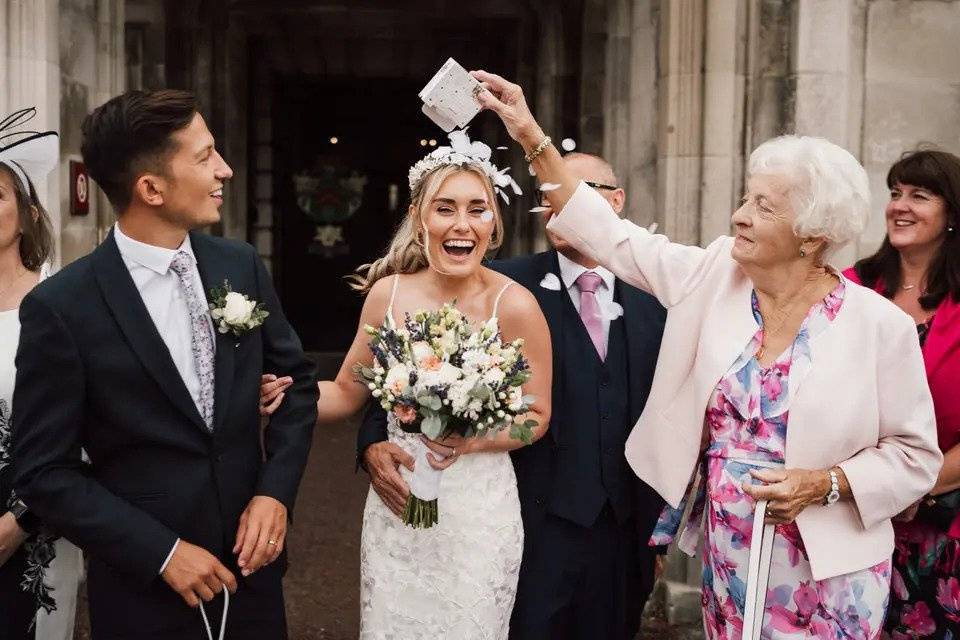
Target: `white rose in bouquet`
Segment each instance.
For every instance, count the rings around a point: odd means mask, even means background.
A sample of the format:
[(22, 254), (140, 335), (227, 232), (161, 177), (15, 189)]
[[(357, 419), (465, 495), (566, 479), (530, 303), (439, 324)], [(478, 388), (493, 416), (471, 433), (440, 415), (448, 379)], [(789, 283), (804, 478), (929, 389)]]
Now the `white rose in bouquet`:
[(427, 368), (433, 368), (434, 360), (439, 367), (439, 360), (430, 344), (425, 341), (418, 341), (411, 344), (411, 349), (415, 363), (418, 367)]
[(402, 395), (408, 389), (409, 385), (410, 370), (404, 363), (399, 363), (392, 366), (387, 373), (384, 385), (389, 392), (398, 397)]
[(483, 382), (493, 387), (495, 387), (502, 383), (506, 376), (503, 370), (497, 367), (492, 367), (483, 374)]

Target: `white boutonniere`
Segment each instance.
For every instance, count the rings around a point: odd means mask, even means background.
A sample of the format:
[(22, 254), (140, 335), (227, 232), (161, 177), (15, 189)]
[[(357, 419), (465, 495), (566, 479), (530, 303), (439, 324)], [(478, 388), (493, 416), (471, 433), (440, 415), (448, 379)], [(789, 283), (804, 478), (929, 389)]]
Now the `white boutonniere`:
[(222, 287), (213, 288), (211, 292), (210, 315), (218, 332), (222, 334), (231, 333), (238, 337), (248, 331), (260, 326), (269, 314), (264, 308), (262, 303), (249, 299), (246, 295), (233, 291), (229, 282), (225, 280)]
[(541, 287), (549, 290), (558, 291), (562, 290), (562, 284), (559, 278), (553, 272), (547, 272), (540, 283)]

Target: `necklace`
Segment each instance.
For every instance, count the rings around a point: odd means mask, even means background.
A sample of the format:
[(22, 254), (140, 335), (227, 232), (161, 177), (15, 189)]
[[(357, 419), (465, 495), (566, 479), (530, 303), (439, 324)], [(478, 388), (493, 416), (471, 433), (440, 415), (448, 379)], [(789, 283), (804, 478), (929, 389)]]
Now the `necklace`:
[(757, 351), (755, 356), (758, 361), (762, 360), (768, 339), (777, 335), (783, 327), (786, 321), (789, 317), (789, 313), (794, 305), (797, 301), (803, 299), (808, 292), (825, 277), (830, 275), (829, 271), (825, 273), (809, 282), (794, 296), (774, 310), (774, 314), (778, 317), (778, 322), (768, 330), (766, 321), (764, 324), (764, 329), (760, 347)]
[(1, 290), (0, 291), (0, 299), (26, 274), (28, 270), (23, 266), (21, 273), (16, 277)]

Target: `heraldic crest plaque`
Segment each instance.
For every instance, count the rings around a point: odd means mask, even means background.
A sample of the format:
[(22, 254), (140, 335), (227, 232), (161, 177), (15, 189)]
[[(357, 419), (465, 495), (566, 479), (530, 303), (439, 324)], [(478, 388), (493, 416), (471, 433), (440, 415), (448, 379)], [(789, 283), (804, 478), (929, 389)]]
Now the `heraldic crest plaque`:
[(348, 254), (351, 249), (345, 239), (343, 223), (349, 220), (361, 206), (367, 177), (354, 170), (349, 171), (330, 164), (318, 162), (313, 170), (300, 172), (292, 177), (298, 207), (316, 226), (315, 235), (308, 249), (310, 253), (327, 259)]

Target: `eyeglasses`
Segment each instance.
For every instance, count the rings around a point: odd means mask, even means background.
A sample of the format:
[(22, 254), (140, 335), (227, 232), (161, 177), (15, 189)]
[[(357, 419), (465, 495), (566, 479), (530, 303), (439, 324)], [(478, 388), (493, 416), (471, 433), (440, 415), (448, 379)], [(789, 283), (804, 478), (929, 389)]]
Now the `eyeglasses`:
[[(614, 191), (620, 188), (619, 187), (601, 183), (589, 181), (583, 181), (589, 186), (597, 190), (603, 190)], [(538, 185), (535, 191), (536, 193), (536, 198), (538, 206), (550, 206), (545, 197), (545, 192), (541, 191)]]

